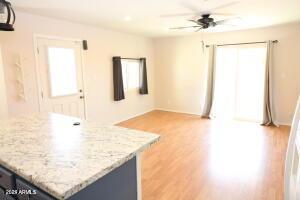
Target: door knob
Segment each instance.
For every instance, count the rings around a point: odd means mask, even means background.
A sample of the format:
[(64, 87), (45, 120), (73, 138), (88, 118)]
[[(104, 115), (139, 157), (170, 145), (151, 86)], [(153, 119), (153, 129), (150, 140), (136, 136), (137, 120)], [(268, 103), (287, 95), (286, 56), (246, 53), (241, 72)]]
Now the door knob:
[(84, 96), (80, 96), (80, 99), (84, 99)]

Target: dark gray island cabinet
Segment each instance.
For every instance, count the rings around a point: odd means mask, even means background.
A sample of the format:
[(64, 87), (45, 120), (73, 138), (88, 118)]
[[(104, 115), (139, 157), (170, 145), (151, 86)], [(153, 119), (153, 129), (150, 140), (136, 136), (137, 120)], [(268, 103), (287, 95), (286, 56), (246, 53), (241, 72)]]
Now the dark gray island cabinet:
[[(79, 119), (56, 114), (36, 114), (31, 116), (7, 120), (0, 122), (0, 200), (141, 200), (140, 153), (151, 145), (159, 140), (159, 136), (155, 134), (122, 128), (114, 126), (101, 126), (96, 123), (84, 121)], [(80, 126), (72, 126), (76, 122), (80, 122)]]
[(51, 200), (56, 199), (52, 197), (43, 192), (36, 187), (25, 181), (21, 178), (16, 175), (3, 167), (0, 167), (0, 199), (3, 200), (17, 200), (15, 199), (22, 200)]
[[(89, 199), (94, 200), (98, 199), (109, 200), (138, 200), (138, 182), (136, 163), (136, 157), (133, 158), (100, 179), (79, 191), (66, 200), (82, 200)], [(56, 198), (25, 180), (13, 173), (3, 167), (0, 167), (0, 200), (56, 200)]]

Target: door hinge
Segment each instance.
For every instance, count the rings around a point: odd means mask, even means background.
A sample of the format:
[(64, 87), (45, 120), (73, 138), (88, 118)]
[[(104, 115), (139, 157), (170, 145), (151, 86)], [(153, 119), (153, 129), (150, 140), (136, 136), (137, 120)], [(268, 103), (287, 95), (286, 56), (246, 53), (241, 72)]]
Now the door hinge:
[(39, 55), (39, 48), (37, 48), (37, 52)]
[(44, 98), (44, 95), (42, 91), (41, 93), (41, 97)]

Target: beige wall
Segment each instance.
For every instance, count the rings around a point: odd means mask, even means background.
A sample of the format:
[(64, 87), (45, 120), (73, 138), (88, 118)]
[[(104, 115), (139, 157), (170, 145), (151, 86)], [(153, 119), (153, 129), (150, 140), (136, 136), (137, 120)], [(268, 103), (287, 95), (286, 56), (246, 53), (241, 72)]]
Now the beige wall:
[[(200, 114), (203, 96), (204, 75), (205, 70), (201, 44), (201, 34), (194, 34), (196, 35), (178, 37), (160, 38), (155, 39), (154, 43), (155, 47), (156, 69), (155, 73), (156, 95), (156, 107), (164, 109), (192, 113)], [(204, 34), (204, 39), (208, 44), (215, 43), (230, 43), (272, 40), (276, 39), (280, 42), (274, 46), (274, 68), (273, 72), (274, 82), (273, 86), (275, 111), (276, 119), (280, 124), (290, 124), (292, 120), (293, 114), (298, 96), (300, 93), (300, 80), (299, 76), (300, 72), (300, 23), (260, 29), (250, 30), (222, 33)]]
[[(154, 86), (153, 82), (154, 78), (153, 44), (152, 39), (128, 34), (111, 31), (93, 27), (33, 15), (17, 12), (16, 32), (0, 32), (0, 44), (2, 47), (5, 75), (7, 90), (9, 112), (10, 116), (20, 115), (39, 111), (38, 101), (33, 40), (33, 35), (38, 34), (61, 37), (86, 39), (88, 42), (89, 50), (84, 52), (84, 71), (86, 79), (87, 108), (88, 118), (107, 124), (122, 120), (147, 111), (153, 109), (154, 103)], [(134, 92), (126, 93), (126, 100), (119, 102), (113, 102), (112, 71), (112, 57), (117, 55), (127, 57), (147, 57), (149, 89), (150, 94), (142, 96)], [(28, 99), (26, 102), (19, 99), (16, 92), (16, 76), (13, 65), (19, 52), (27, 59), (24, 63), (25, 88)]]
[[(17, 12), (18, 19), (15, 32), (0, 32), (0, 44), (2, 48), (9, 114), (13, 116), (39, 111), (38, 102), (33, 41), (33, 35), (38, 34), (71, 38), (88, 39), (89, 50), (84, 52), (86, 83), (87, 108), (88, 118), (107, 124), (129, 118), (156, 108), (191, 113), (200, 114), (203, 96), (205, 71), (205, 60), (202, 52), (201, 35), (197, 34), (186, 36), (153, 39), (68, 22)], [(222, 33), (204, 34), (204, 38), (207, 43), (229, 43), (255, 41), (261, 41), (271, 39), (279, 39), (279, 43), (275, 45), (274, 54), (274, 101), (277, 121), (283, 124), (290, 124), (297, 99), (300, 92), (300, 81), (298, 77), (300, 73), (299, 55), (300, 49), (300, 23), (262, 29), (250, 30)], [(126, 92), (126, 101), (113, 102), (112, 71), (111, 57), (117, 55), (128, 57), (147, 57), (149, 86), (150, 94), (143, 96), (139, 95), (135, 92)], [(25, 103), (17, 97), (16, 76), (13, 65), (19, 52), (26, 57), (24, 68), (25, 74), (25, 88), (28, 99)]]
[(3, 118), (7, 117), (8, 113), (7, 104), (7, 100), (5, 83), (5, 79), (2, 60), (1, 45), (0, 47), (0, 119)]

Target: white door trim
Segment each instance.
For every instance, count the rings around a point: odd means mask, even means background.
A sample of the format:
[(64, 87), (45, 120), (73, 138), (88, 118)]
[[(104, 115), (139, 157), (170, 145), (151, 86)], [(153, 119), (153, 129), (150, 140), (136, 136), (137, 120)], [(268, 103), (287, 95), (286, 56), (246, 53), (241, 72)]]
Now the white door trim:
[(0, 47), (0, 119), (3, 118), (7, 117), (8, 115), (7, 98), (6, 89), (5, 78), (4, 71), (4, 67), (2, 58), (1, 45)]
[[(39, 107), (39, 111), (41, 111), (42, 107), (42, 90), (40, 77), (41, 77), (40, 73), (38, 45), (38, 39), (47, 39), (54, 40), (69, 41), (80, 42), (84, 41), (82, 39), (74, 38), (68, 38), (59, 36), (55, 36), (38, 34), (33, 34), (34, 51), (35, 61), (36, 78), (37, 82), (38, 99)], [(85, 119), (87, 119), (87, 94), (85, 78), (85, 74), (84, 59), (83, 49), (81, 48), (80, 52), (81, 60), (82, 81), (84, 92), (85, 97), (84, 104), (84, 111)]]

